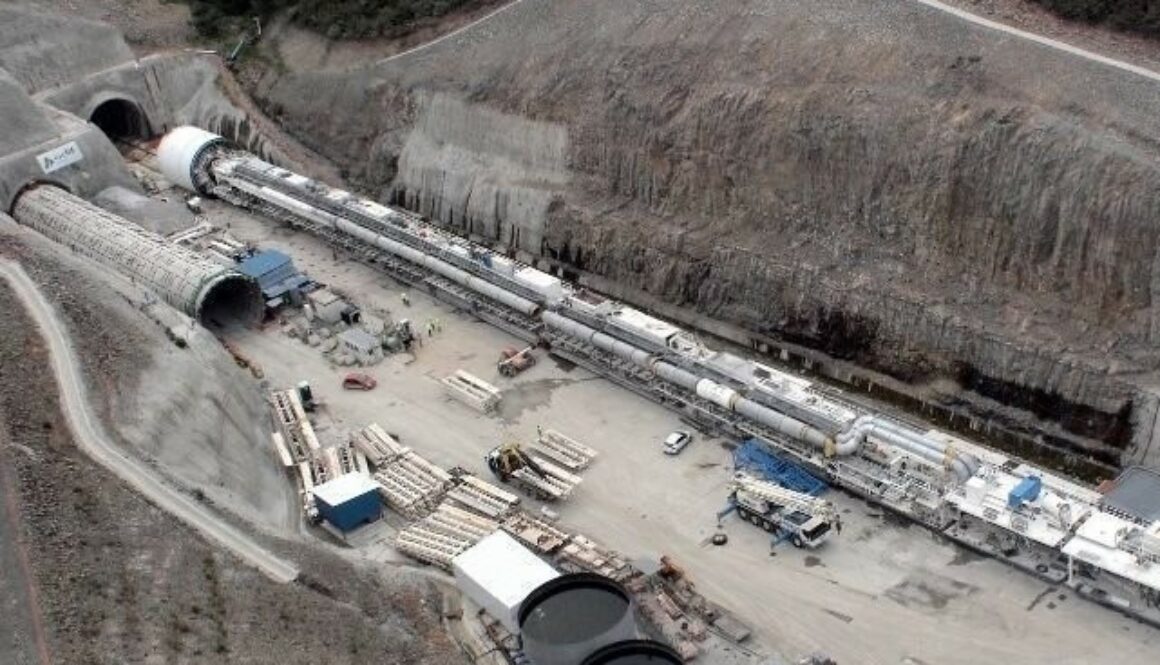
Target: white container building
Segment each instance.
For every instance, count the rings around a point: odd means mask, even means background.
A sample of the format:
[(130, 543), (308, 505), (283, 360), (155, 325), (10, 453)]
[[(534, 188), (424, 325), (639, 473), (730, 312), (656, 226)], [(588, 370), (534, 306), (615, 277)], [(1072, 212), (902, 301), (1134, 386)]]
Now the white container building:
[(451, 563), (457, 587), (515, 635), (519, 633), (518, 616), (521, 604), (530, 593), (546, 582), (559, 577), (558, 571), (503, 531), (496, 531), (455, 557)]

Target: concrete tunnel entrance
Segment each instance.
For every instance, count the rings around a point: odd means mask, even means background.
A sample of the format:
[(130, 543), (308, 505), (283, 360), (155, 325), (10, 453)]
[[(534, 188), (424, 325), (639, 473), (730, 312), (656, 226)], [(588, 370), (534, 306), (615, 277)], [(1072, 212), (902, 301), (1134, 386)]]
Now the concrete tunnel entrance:
[(222, 278), (215, 281), (201, 296), (201, 300), (195, 311), (196, 317), (203, 326), (212, 330), (222, 330), (238, 327), (250, 327), (260, 322), (265, 310), (265, 306), (259, 285), (255, 280), (239, 273), (228, 273)]
[(122, 98), (115, 98), (103, 102), (94, 109), (90, 117), (90, 121), (99, 128), (113, 141), (122, 140), (147, 139), (152, 138), (154, 134), (144, 113), (136, 103)]

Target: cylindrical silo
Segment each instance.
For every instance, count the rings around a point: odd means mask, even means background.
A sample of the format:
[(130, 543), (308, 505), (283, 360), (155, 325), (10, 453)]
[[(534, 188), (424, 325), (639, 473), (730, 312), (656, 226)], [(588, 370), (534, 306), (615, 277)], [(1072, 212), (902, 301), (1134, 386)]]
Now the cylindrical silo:
[(26, 189), (17, 200), (13, 210), (13, 218), (54, 241), (114, 270), (151, 291), (171, 305), (203, 323), (255, 323), (262, 314), (264, 305), (257, 282), (237, 271), (232, 270), (54, 186), (42, 185)]
[(630, 596), (620, 585), (608, 578), (590, 573), (575, 573), (550, 580), (530, 593), (521, 605), (519, 616), (520, 634), (524, 653), (537, 665), (582, 665), (590, 656), (611, 644), (636, 639), (636, 624)]

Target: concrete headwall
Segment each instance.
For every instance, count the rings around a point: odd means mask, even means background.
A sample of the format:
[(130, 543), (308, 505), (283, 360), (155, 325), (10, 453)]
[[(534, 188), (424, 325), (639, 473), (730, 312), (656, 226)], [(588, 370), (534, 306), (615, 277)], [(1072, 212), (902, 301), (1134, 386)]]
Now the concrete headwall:
[[(19, 191), (28, 184), (37, 181), (54, 182), (83, 197), (89, 197), (114, 184), (136, 189), (136, 184), (125, 168), (121, 156), (105, 135), (92, 125), (72, 115), (29, 98), (20, 85), (0, 69), (0, 117), (4, 120), (0, 135), (0, 211), (10, 210)], [(74, 142), (80, 158), (68, 165), (46, 167), (39, 157), (65, 147)]]

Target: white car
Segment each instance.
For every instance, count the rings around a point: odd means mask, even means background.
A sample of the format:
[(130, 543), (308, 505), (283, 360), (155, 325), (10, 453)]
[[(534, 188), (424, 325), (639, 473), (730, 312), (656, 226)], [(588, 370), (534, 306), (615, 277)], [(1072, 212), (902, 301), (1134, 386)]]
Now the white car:
[(671, 433), (665, 440), (663, 446), (663, 453), (670, 455), (677, 455), (692, 442), (692, 436), (689, 432), (679, 430)]

